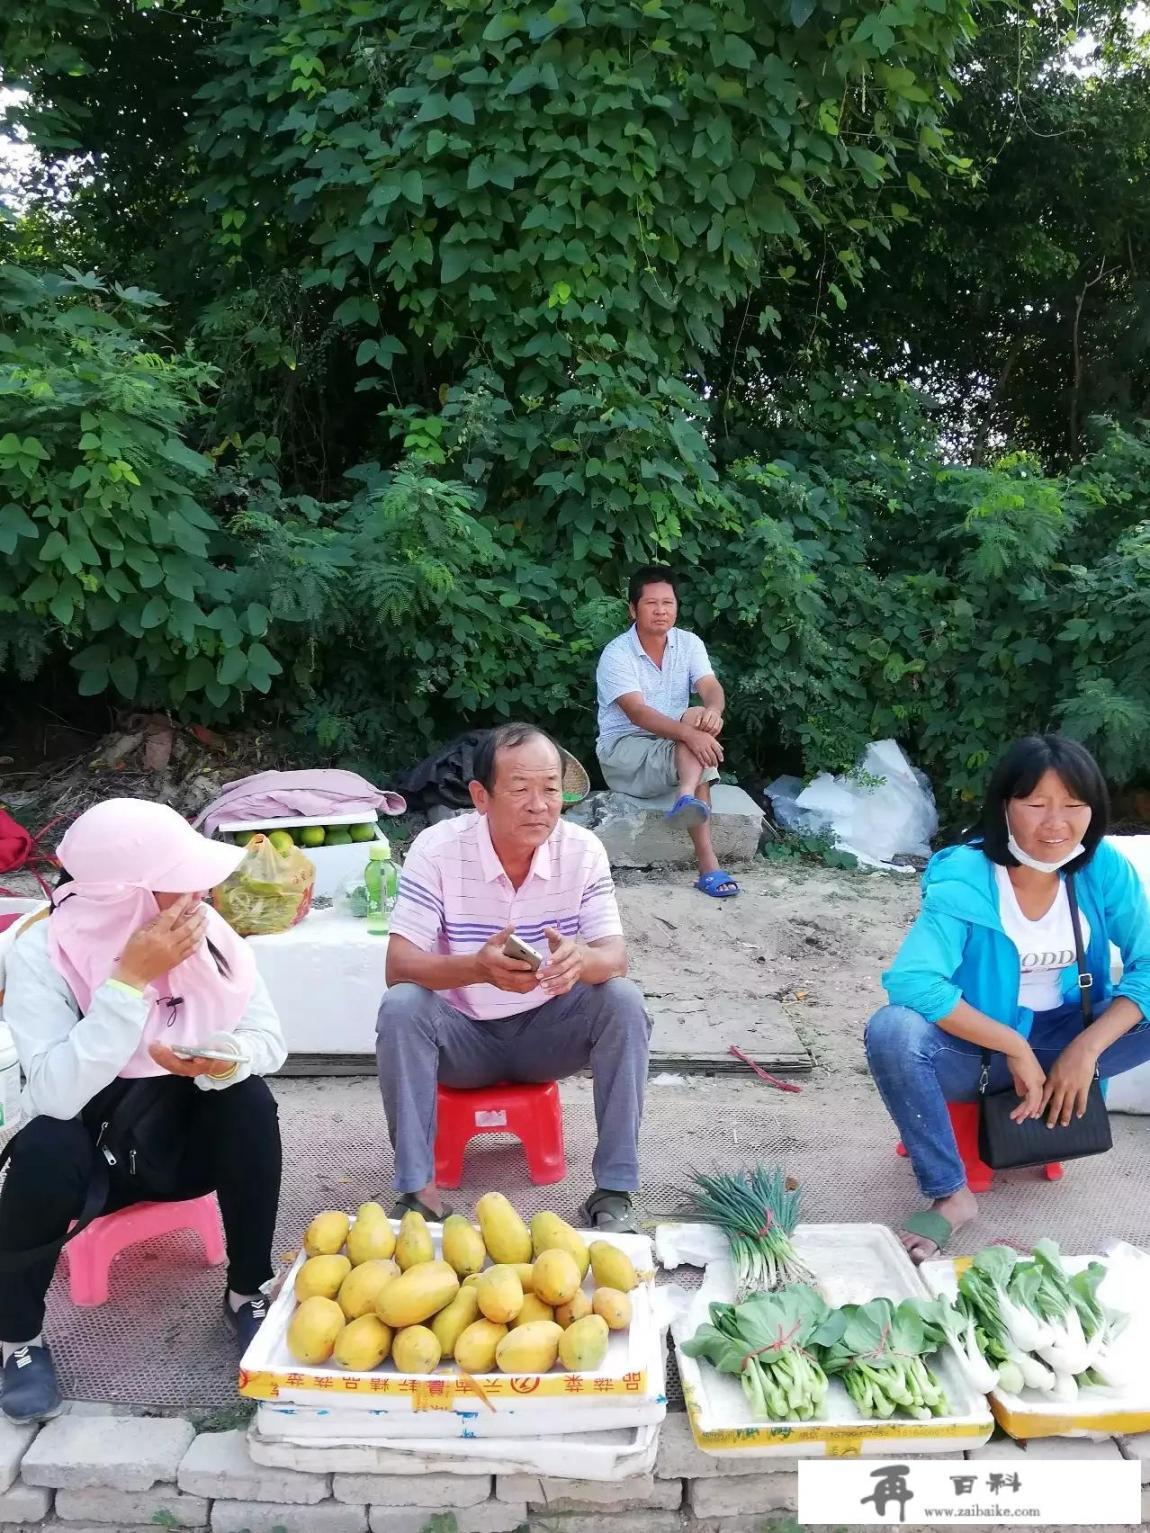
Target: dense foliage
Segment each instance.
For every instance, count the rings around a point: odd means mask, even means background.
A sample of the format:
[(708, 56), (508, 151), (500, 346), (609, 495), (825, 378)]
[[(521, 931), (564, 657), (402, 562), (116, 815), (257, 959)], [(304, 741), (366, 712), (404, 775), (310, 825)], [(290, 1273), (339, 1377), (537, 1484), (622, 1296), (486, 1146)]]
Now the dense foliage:
[[(690, 571), (683, 620), (705, 634), (732, 695), (732, 757), (741, 769), (768, 768), (787, 752), (809, 769), (849, 766), (866, 739), (895, 733), (950, 793), (970, 793), (999, 743), (1020, 729), (1057, 722), (1090, 740), (1118, 780), (1135, 777), (1150, 727), (1147, 637), (1145, 351), (1138, 271), (1146, 229), (1144, 69), (1120, 12), (1081, 15), (1099, 40), (1090, 71), (1065, 69), (1065, 11), (973, 13), (965, 0), (733, 0), (704, 4), (365, 0), (14, 0), (0, 20), (0, 59), (25, 94), (10, 115), (37, 150), (9, 224), (0, 305), (0, 667), (26, 675), (67, 657), (80, 688), (213, 719), (267, 709), (324, 755), (394, 769), (465, 722), (518, 714), (552, 723), (585, 759), (593, 753), (595, 652), (626, 620), (619, 594), (632, 563), (664, 555)], [(1068, 303), (1074, 312), (1072, 389), (1058, 372)], [(1009, 116), (1009, 59), (1017, 42), (1014, 89), (1028, 89), (1025, 123)], [(1099, 160), (1102, 121), (1122, 124)], [(1070, 123), (1053, 154), (1038, 135)], [(1044, 193), (1024, 172), (1044, 160)]]

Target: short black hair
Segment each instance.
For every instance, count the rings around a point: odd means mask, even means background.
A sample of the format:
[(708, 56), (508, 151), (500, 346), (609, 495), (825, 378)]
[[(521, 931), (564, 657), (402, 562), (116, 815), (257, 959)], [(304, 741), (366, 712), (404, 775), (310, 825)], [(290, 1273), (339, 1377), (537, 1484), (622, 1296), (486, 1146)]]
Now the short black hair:
[(1110, 812), (1109, 794), (1102, 772), (1090, 752), (1078, 742), (1058, 733), (1027, 736), (1013, 743), (995, 767), (988, 782), (980, 819), (966, 839), (978, 843), (990, 860), (1004, 867), (1019, 866), (1008, 846), (1007, 805), (1010, 800), (1029, 795), (1047, 770), (1055, 772), (1068, 789), (1091, 808), (1091, 820), (1082, 840), (1084, 851), (1065, 867), (1064, 871), (1074, 873), (1087, 864), (1109, 828)]
[(540, 727), (527, 723), (512, 722), (498, 726), (486, 732), (475, 752), (471, 779), (478, 782), (489, 792), (493, 791), (497, 768), (497, 753), (500, 749), (518, 747), (533, 739), (542, 739), (554, 748), (562, 770), (563, 761), (562, 752), (556, 741)]
[(641, 567), (631, 575), (628, 587), (628, 601), (631, 606), (636, 605), (641, 597), (646, 586), (656, 583), (665, 583), (670, 585), (678, 599), (678, 586), (675, 572), (667, 566), (652, 564)]

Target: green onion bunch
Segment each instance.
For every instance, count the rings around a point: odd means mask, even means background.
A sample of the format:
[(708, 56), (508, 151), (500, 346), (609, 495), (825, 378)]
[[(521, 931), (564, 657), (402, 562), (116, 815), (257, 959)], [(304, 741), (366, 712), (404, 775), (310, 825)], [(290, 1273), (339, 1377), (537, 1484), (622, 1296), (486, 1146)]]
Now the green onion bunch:
[(721, 1226), (727, 1235), (736, 1278), (736, 1304), (756, 1293), (774, 1291), (791, 1284), (815, 1284), (814, 1276), (797, 1255), (790, 1240), (800, 1214), (800, 1192), (787, 1186), (783, 1173), (760, 1165), (749, 1171), (711, 1176), (696, 1172), (694, 1198), (697, 1215)]

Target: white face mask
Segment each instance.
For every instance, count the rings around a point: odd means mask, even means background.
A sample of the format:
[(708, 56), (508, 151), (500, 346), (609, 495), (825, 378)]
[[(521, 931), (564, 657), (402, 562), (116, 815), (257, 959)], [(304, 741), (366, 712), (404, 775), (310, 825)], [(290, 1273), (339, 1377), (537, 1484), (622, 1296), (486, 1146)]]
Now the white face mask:
[(1055, 873), (1084, 852), (1084, 846), (1080, 843), (1055, 862), (1046, 862), (1033, 858), (1020, 847), (1009, 827), (1008, 822), (1008, 848), (1017, 861), (1024, 866), (1040, 873)]

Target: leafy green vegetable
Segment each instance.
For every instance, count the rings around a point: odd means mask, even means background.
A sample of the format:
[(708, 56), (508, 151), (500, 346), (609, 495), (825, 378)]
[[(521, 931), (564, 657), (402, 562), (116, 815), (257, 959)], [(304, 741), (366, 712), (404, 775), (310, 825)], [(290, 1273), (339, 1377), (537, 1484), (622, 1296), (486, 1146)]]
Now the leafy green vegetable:
[(705, 1218), (719, 1223), (727, 1234), (736, 1275), (736, 1303), (753, 1294), (782, 1288), (793, 1283), (814, 1283), (814, 1278), (795, 1252), (790, 1238), (800, 1215), (800, 1191), (788, 1188), (783, 1172), (759, 1166), (750, 1171), (712, 1176), (696, 1174), (696, 1210)]
[(754, 1419), (810, 1420), (821, 1412), (828, 1386), (826, 1374), (818, 1359), (818, 1349), (830, 1345), (841, 1330), (841, 1311), (831, 1311), (813, 1288), (798, 1285), (773, 1293), (757, 1293), (739, 1305), (712, 1303), (710, 1324), (704, 1324), (682, 1348), (689, 1357), (705, 1359), (719, 1371), (738, 1376)]

